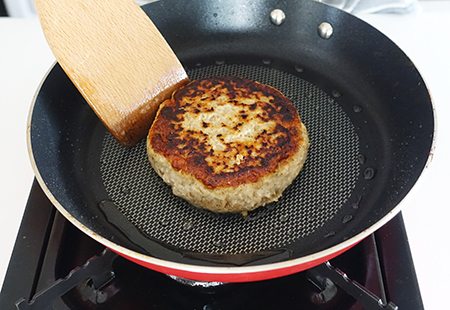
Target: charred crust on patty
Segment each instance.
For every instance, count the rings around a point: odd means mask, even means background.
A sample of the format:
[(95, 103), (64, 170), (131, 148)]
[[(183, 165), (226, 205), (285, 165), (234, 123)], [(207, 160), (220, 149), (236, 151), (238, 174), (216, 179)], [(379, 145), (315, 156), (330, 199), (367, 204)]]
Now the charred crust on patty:
[[(237, 186), (256, 182), (268, 174), (274, 173), (279, 165), (296, 153), (305, 141), (300, 118), (296, 109), (290, 100), (277, 90), (267, 85), (245, 79), (233, 77), (215, 77), (193, 81), (174, 92), (171, 99), (164, 101), (149, 132), (148, 142), (154, 151), (167, 159), (174, 169), (192, 176), (211, 189)], [(221, 112), (227, 115), (219, 116)]]

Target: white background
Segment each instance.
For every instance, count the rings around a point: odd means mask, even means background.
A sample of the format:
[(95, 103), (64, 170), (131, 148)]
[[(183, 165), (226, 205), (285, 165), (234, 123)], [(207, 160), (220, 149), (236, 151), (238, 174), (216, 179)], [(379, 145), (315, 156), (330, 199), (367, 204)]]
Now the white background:
[[(450, 224), (450, 205), (448, 201), (450, 190), (450, 38), (449, 30), (450, 3), (446, 1), (427, 1), (422, 4), (422, 12), (404, 16), (392, 15), (369, 15), (361, 17), (382, 31), (401, 47), (410, 57), (419, 69), (428, 87), (434, 102), (437, 119), (437, 132), (436, 147), (433, 159), (412, 191), (403, 202), (405, 208), (403, 212), (423, 299), (426, 309), (449, 309), (445, 300), (450, 290), (450, 270), (448, 263), (450, 248), (448, 239)], [(33, 173), (29, 163), (25, 136), (28, 111), (34, 94), (42, 78), (53, 62), (53, 57), (48, 49), (36, 19), (22, 19), (0, 18), (0, 106), (2, 110), (0, 116), (0, 286), (4, 277), (33, 178)]]

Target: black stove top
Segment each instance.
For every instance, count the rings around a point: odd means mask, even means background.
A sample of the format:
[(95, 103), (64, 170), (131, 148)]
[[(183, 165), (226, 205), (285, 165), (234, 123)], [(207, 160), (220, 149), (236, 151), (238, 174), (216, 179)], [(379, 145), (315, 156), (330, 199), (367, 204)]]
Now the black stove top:
[(423, 309), (422, 303), (403, 221), (400, 214), (382, 228), (350, 250), (329, 262), (304, 272), (277, 279), (250, 283), (228, 284), (207, 287), (187, 285), (162, 274), (144, 268), (117, 256), (75, 228), (58, 213), (35, 181), (32, 189), (0, 296), (0, 309), (194, 309), (205, 310), (228, 309), (356, 309)]

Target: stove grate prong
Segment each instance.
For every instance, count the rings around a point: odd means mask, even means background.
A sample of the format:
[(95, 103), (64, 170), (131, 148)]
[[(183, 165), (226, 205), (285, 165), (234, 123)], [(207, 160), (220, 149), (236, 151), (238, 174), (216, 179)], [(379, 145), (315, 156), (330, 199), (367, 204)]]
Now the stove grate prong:
[[(329, 261), (312, 269), (308, 270), (310, 281), (322, 291), (316, 295), (313, 295), (313, 301), (316, 302), (318, 297), (320, 302), (322, 298), (328, 298), (331, 296), (326, 292), (330, 292), (330, 287), (336, 286), (336, 285), (353, 297), (363, 305), (364, 309), (371, 310), (378, 310), (382, 309), (387, 310), (398, 310), (398, 306), (392, 302), (388, 302), (377, 296), (375, 294), (359, 283), (353, 280), (344, 272), (338, 268), (334, 267)], [(322, 303), (330, 300), (323, 299)], [(386, 296), (384, 292), (382, 296)]]
[(93, 302), (102, 303), (107, 296), (101, 293), (100, 289), (104, 288), (107, 284), (111, 282), (114, 277), (114, 273), (112, 271), (112, 264), (118, 255), (107, 249), (106, 248), (100, 255), (92, 257), (83, 265), (75, 268), (64, 278), (59, 279), (47, 288), (35, 294), (29, 302), (24, 298), (19, 299), (16, 303), (16, 308), (19, 310), (34, 310), (51, 309), (54, 300), (62, 296), (75, 287), (86, 282), (91, 283), (95, 294), (92, 294)]

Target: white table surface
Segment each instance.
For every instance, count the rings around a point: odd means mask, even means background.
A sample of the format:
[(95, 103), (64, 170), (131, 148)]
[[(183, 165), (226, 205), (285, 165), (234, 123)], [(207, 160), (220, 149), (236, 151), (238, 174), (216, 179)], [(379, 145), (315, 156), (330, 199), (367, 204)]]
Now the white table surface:
[[(436, 147), (433, 159), (413, 189), (404, 201), (405, 208), (403, 213), (424, 304), (426, 309), (450, 309), (445, 299), (450, 291), (450, 269), (447, 262), (450, 256), (450, 243), (448, 239), (450, 227), (450, 205), (448, 201), (450, 166), (450, 35), (449, 31), (450, 9), (450, 2), (430, 1), (422, 4), (423, 8), (422, 12), (404, 16), (392, 15), (370, 15), (359, 16), (382, 31), (401, 47), (415, 63), (422, 75), (429, 89), (433, 99), (437, 116), (437, 132)], [(0, 113), (0, 139), (1, 143), (0, 160), (0, 284), (3, 281), (33, 179), (33, 173), (29, 163), (25, 136), (28, 111), (34, 94), (42, 78), (54, 60), (46, 44), (36, 19), (22, 19), (0, 18), (0, 104), (4, 112)]]

